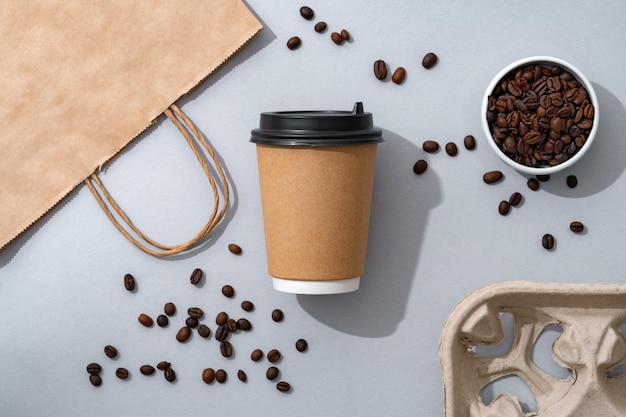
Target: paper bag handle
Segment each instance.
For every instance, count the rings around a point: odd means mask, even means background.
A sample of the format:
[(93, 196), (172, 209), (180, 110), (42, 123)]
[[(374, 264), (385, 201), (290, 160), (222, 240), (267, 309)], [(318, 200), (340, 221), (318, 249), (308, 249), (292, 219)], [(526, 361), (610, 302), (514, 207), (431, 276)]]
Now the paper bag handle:
[[(155, 256), (162, 257), (176, 254), (191, 248), (209, 234), (223, 218), (229, 203), (230, 194), (227, 180), (223, 169), (211, 146), (188, 117), (173, 103), (164, 113), (180, 131), (195, 155), (210, 183), (214, 197), (214, 207), (208, 220), (199, 232), (191, 239), (184, 243), (176, 245), (164, 245), (150, 238), (138, 229), (116, 202), (104, 186), (96, 172), (93, 173), (84, 181), (107, 216), (116, 227), (127, 239), (144, 252)], [(213, 162), (221, 184), (224, 199), (222, 207), (218, 212), (220, 201), (220, 194), (217, 184), (209, 167), (199, 150), (194, 139), (202, 145)], [(111, 209), (116, 213), (126, 226), (132, 230), (138, 237), (133, 236), (115, 216)]]

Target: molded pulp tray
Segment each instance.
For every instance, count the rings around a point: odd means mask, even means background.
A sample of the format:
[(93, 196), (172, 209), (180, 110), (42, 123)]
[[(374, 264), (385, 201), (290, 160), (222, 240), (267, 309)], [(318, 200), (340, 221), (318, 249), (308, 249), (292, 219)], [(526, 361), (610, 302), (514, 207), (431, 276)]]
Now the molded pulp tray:
[[(445, 417), (517, 417), (528, 416), (555, 417), (626, 416), (626, 374), (611, 375), (610, 371), (626, 361), (626, 341), (620, 327), (626, 323), (626, 285), (612, 284), (563, 284), (522, 281), (510, 281), (487, 286), (472, 293), (459, 302), (446, 321), (440, 340), (440, 362), (443, 375), (445, 410)], [(524, 413), (516, 396), (503, 393), (486, 406), (481, 399), (481, 390), (491, 382), (507, 376), (517, 376), (526, 383), (534, 395), (537, 406), (536, 411)], [(557, 363), (571, 371), (571, 375), (564, 379), (553, 376), (540, 369), (531, 359), (535, 342), (546, 326), (559, 324), (563, 330), (552, 346), (552, 356)], [(512, 348), (504, 355), (497, 357), (480, 357), (473, 351), (479, 345), (495, 345), (502, 341), (504, 334), (500, 317), (500, 313), (511, 313), (514, 321)]]

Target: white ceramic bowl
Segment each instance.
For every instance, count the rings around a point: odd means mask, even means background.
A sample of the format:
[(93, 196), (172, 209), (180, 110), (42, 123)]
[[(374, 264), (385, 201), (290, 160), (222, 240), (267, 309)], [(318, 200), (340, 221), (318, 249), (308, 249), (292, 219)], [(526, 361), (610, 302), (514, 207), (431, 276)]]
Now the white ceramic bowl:
[[(598, 102), (596, 94), (592, 85), (582, 72), (577, 68), (571, 64), (563, 60), (557, 58), (545, 56), (532, 56), (513, 62), (501, 70), (491, 81), (486, 90), (482, 101), (481, 110), (481, 122), (487, 141), (498, 157), (507, 164), (520, 172), (534, 175), (551, 174), (565, 169), (571, 166), (581, 159), (591, 146), (597, 133), (599, 116)], [(568, 159), (556, 165), (543, 167), (535, 167), (516, 162), (507, 155), (494, 141), (486, 115), (488, 106), (488, 98), (493, 92), (496, 87), (506, 75), (519, 67), (523, 67), (530, 64), (537, 64), (547, 66), (557, 65), (571, 73), (587, 91), (589, 99), (594, 108), (593, 125), (585, 142), (577, 152)]]

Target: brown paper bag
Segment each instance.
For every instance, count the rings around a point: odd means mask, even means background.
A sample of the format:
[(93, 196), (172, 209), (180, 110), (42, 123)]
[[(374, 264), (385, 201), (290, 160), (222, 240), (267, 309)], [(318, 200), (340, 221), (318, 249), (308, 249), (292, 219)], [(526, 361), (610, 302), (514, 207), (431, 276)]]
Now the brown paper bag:
[[(164, 112), (175, 122), (187, 140), (194, 137), (202, 142), (202, 136), (173, 103), (208, 77), (262, 29), (261, 24), (240, 0), (207, 0), (190, 2), (177, 0), (149, 1), (110, 0), (99, 2), (76, 0), (24, 0), (16, 2), (4, 2), (0, 8), (0, 89), (2, 96), (0, 135), (0, 248), (5, 246), (43, 215), (85, 180), (112, 219), (119, 217), (125, 223), (123, 212), (110, 200), (105, 190), (95, 190), (100, 184), (94, 173)], [(170, 254), (187, 248), (222, 218), (216, 210), (203, 230), (187, 244), (167, 246), (148, 240), (148, 244), (157, 246), (153, 254)], [(118, 216), (111, 216), (111, 211), (118, 211)], [(211, 182), (214, 193), (217, 186)]]

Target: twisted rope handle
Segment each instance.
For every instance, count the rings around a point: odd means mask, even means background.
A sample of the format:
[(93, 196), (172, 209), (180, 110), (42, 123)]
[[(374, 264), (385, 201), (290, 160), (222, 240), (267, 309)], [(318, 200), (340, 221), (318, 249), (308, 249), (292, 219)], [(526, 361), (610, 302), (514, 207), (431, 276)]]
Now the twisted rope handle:
[[(95, 171), (84, 181), (107, 216), (120, 232), (132, 243), (144, 252), (155, 256), (162, 257), (176, 254), (191, 248), (208, 235), (218, 224), (223, 218), (229, 204), (230, 194), (228, 183), (223, 169), (213, 149), (190, 119), (173, 103), (164, 113), (180, 131), (196, 157), (210, 183), (214, 197), (214, 207), (208, 220), (198, 233), (187, 242), (176, 245), (165, 245), (153, 240), (136, 227), (127, 215), (119, 206), (107, 190)], [(222, 207), (218, 212), (220, 197), (218, 186), (205, 160), (199, 150), (194, 139), (202, 145), (213, 162), (223, 189), (223, 195), (224, 199)], [(133, 236), (115, 216), (112, 211), (116, 213), (126, 226), (132, 230), (138, 237)]]

